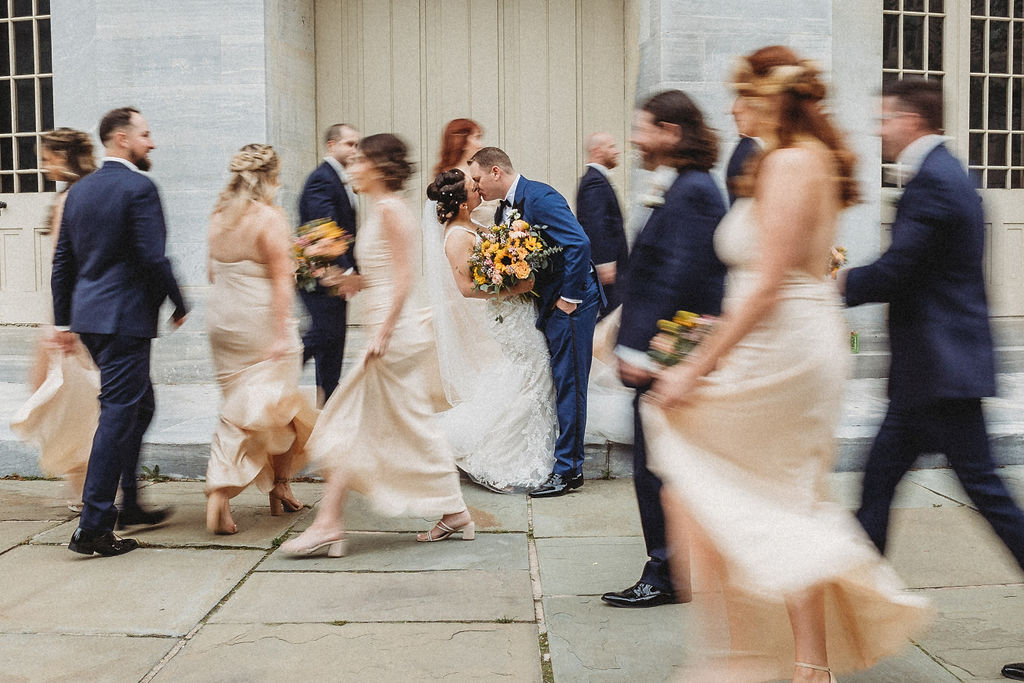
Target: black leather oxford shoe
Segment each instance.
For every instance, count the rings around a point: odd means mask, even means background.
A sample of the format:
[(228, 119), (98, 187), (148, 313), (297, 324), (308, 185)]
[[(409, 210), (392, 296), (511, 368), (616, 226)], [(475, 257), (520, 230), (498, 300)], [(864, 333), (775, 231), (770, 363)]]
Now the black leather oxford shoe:
[(134, 506), (119, 510), (116, 528), (123, 529), (128, 526), (141, 525), (153, 525), (158, 524), (166, 520), (173, 512), (173, 508), (169, 507), (146, 510), (138, 506)]
[(666, 604), (671, 604), (676, 600), (673, 592), (657, 588), (650, 584), (638, 581), (635, 585), (623, 591), (605, 593), (602, 597), (603, 601), (613, 606), (620, 607), (651, 607)]
[(1011, 663), (1004, 666), (1001, 671), (1002, 675), (1006, 678), (1016, 680), (1024, 681), (1024, 662), (1019, 663)]
[(139, 547), (138, 542), (133, 539), (122, 539), (116, 536), (112, 531), (100, 532), (94, 534), (78, 528), (74, 533), (68, 545), (69, 549), (75, 552), (88, 555), (96, 553), (105, 556), (111, 556), (124, 554)]
[(554, 497), (563, 495), (574, 489), (581, 487), (584, 482), (582, 474), (567, 478), (557, 473), (552, 473), (539, 487), (529, 492), (529, 496), (534, 498), (545, 497)]

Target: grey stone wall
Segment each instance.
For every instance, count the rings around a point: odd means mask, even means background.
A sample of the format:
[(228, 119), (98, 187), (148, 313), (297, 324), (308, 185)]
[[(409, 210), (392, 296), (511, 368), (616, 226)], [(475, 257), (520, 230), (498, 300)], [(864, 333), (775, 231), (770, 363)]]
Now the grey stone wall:
[(207, 218), (226, 179), (229, 159), (242, 144), (267, 141), (276, 146), (284, 159), (280, 202), (293, 215), (303, 176), (315, 161), (315, 72), (313, 64), (313, 0), (57, 0), (52, 4), (55, 123), (96, 133), (100, 117), (113, 107), (131, 105), (139, 108), (149, 121), (156, 147), (152, 154), (152, 175), (160, 187), (168, 226), (168, 250), (182, 284), (195, 290), (189, 298), (201, 308), (204, 298)]
[[(722, 152), (717, 173), (721, 181), (722, 171), (738, 137), (729, 111), (733, 97), (727, 83), (735, 57), (769, 44), (787, 45), (806, 57), (817, 60), (827, 72), (831, 87), (829, 104), (860, 160), (859, 174), (865, 202), (843, 213), (837, 242), (848, 247), (854, 265), (869, 262), (880, 253), (879, 203), (880, 145), (874, 134), (875, 98), (881, 75), (881, 0), (648, 0), (637, 0), (639, 47), (638, 100), (665, 88), (680, 88), (695, 98), (721, 136)], [(882, 311), (876, 306), (847, 311), (852, 327), (871, 332), (882, 326)]]

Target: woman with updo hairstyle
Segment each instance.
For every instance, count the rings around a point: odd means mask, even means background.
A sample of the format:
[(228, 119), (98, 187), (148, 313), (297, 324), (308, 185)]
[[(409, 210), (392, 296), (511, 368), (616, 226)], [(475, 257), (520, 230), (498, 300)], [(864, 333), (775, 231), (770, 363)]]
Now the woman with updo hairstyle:
[(417, 282), (420, 265), (420, 231), (416, 219), (399, 193), (412, 171), (405, 143), (391, 133), (364, 137), (347, 170), (354, 189), (371, 201), (361, 224), (355, 254), (361, 272), (345, 277), (338, 284), (344, 294), (356, 297), (349, 323), (361, 326), (368, 340), (364, 355), (348, 373), (326, 403), (307, 446), (315, 465), (326, 475), (326, 490), (313, 523), (305, 532), (281, 545), (284, 553), (304, 557), (325, 548), (329, 557), (340, 557), (345, 551), (345, 531), (341, 518), (347, 493), (352, 489), (364, 495), (375, 510), (386, 516), (441, 517), (431, 530), (417, 536), (417, 541), (439, 541), (459, 531), (464, 540), (473, 540), (475, 527), (462, 496), (455, 461), (434, 413), (442, 406), (436, 342), (430, 306)]
[(210, 220), (208, 243), (209, 278), (212, 286), (207, 308), (207, 328), (218, 384), (221, 390), (220, 419), (212, 439), (206, 478), (207, 529), (216, 534), (234, 534), (238, 529), (231, 515), (229, 500), (253, 483), (268, 496), (271, 515), (299, 511), (303, 507), (290, 490), (290, 478), (305, 465), (305, 443), (316, 415), (298, 387), (301, 369), (302, 346), (293, 310), (295, 265), (292, 254), (290, 227), (281, 209), (275, 203), (281, 160), (271, 145), (247, 144), (231, 159), (229, 179), (217, 202)]
[(695, 680), (758, 681), (785, 678), (800, 682), (834, 682), (834, 673), (867, 668), (903, 649), (928, 620), (927, 600), (908, 593), (848, 510), (830, 501), (826, 494), (836, 455), (834, 436), (849, 368), (848, 333), (835, 283), (826, 276), (840, 212), (857, 200), (853, 155), (821, 103), (827, 91), (819, 67), (785, 47), (771, 46), (739, 59), (731, 81), (737, 97), (755, 114), (754, 134), (765, 142), (763, 155), (748, 165), (738, 200), (715, 232), (715, 251), (729, 270), (722, 316), (711, 333), (684, 362), (661, 372), (641, 409), (650, 467), (664, 482), (662, 494), (673, 557), (691, 556), (696, 575), (711, 583), (693, 591), (694, 600), (708, 608), (707, 618), (699, 621), (707, 636), (708, 661)]
[[(28, 382), (34, 393), (12, 418), (11, 429), (22, 439), (40, 449), (40, 469), (49, 476), (64, 476), (68, 483), (68, 507), (75, 512), (81, 511), (81, 497), (93, 436), (97, 425), (99, 382), (98, 370), (84, 345), (76, 341), (73, 351), (63, 352), (52, 344), (53, 330), (52, 325), (45, 325), (28, 376)], [(49, 208), (44, 228), (56, 246), (68, 189), (76, 182), (97, 169), (92, 141), (85, 132), (65, 127), (40, 135), (40, 166), (49, 181), (65, 183)]]
[[(495, 492), (512, 493), (532, 489), (544, 481), (553, 466), (557, 421), (549, 352), (545, 338), (535, 325), (536, 309), (532, 300), (523, 296), (533, 288), (533, 279), (526, 279), (499, 296), (477, 290), (469, 269), (469, 260), (480, 238), (471, 215), (481, 202), (470, 178), (459, 167), (440, 172), (427, 189), (428, 207), (434, 202), (436, 221), (429, 215), (424, 218), (425, 266), (434, 309), (434, 325), (438, 339), (440, 374), (446, 398), (454, 407), (443, 414), (442, 422), (460, 468), (479, 484)], [(501, 411), (492, 410), (490, 396), (494, 386), (501, 386), (504, 399)]]

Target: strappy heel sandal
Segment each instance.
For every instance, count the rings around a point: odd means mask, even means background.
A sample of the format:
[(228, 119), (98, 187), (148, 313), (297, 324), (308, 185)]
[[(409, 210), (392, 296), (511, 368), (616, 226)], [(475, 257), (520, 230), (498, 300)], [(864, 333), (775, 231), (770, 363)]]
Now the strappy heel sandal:
[[(432, 542), (445, 540), (457, 532), (461, 532), (463, 541), (469, 541), (474, 540), (475, 536), (475, 522), (471, 520), (464, 524), (458, 527), (451, 527), (442, 520), (437, 522), (433, 528), (424, 534), (418, 534), (416, 540), (419, 542)], [(443, 532), (437, 536), (432, 535), (435, 528)]]
[(835, 676), (831, 671), (830, 667), (800, 662), (795, 662), (795, 666), (819, 671), (826, 672), (829, 674), (829, 679), (830, 683), (837, 683), (837, 680)]

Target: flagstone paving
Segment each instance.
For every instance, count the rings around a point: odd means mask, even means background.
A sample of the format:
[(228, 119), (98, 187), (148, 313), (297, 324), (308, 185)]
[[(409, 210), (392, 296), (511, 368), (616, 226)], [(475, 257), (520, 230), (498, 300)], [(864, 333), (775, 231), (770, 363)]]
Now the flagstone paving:
[[(308, 526), (324, 489), (321, 483), (295, 483), (295, 494), (309, 508), (272, 518), (264, 495), (253, 488), (231, 502), (239, 534), (219, 537), (205, 532), (203, 482), (146, 482), (142, 496), (147, 505), (175, 505), (175, 514), (163, 525), (126, 531), (144, 547), (120, 558), (89, 558), (71, 553), (64, 547), (76, 524), (60, 482), (0, 480), (0, 680), (224, 681), (301, 680), (401, 681), (429, 679), (543, 681), (659, 681), (673, 679), (695, 657), (696, 611), (684, 604), (645, 610), (616, 610), (601, 603), (599, 594), (633, 584), (646, 557), (631, 483), (628, 479), (588, 480), (581, 490), (559, 499), (531, 501), (523, 495), (497, 495), (466, 482), (463, 493), (477, 523), (477, 540), (416, 544), (413, 533), (428, 528), (432, 520), (417, 518), (382, 519), (355, 493), (345, 508), (350, 550), (345, 558), (290, 558), (279, 552), (279, 543)], [(870, 671), (841, 678), (860, 683), (997, 682), (1002, 663), (1024, 659), (1024, 576), (975, 510), (948, 469), (911, 472), (899, 491), (894, 508), (889, 555), (909, 586), (933, 600), (938, 618), (920, 640)], [(857, 505), (860, 477), (841, 472), (830, 479), (836, 501), (851, 509)], [(1024, 465), (1003, 469), (1015, 493), (1024, 495)]]

